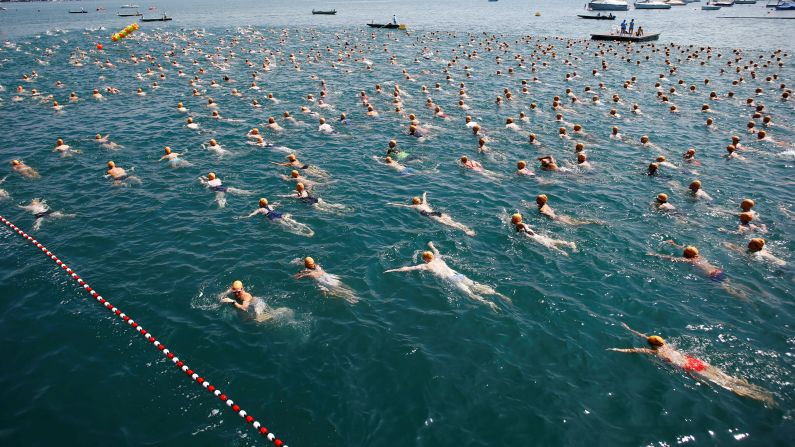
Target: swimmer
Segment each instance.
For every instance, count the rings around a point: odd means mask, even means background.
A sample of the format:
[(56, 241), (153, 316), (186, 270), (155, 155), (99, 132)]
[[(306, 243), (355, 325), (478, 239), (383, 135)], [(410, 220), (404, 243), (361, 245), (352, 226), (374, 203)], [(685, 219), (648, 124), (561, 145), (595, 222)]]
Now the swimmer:
[(60, 211), (54, 211), (50, 209), (44, 200), (35, 198), (27, 205), (19, 205), (18, 207), (32, 213), (35, 218), (35, 222), (33, 228), (34, 231), (38, 231), (40, 228), (45, 218), (57, 219), (67, 217), (74, 217), (74, 214), (66, 214)]
[(245, 195), (251, 194), (249, 191), (224, 186), (221, 181), (214, 172), (210, 172), (206, 177), (202, 176), (198, 177), (201, 184), (215, 192), (215, 200), (217, 203), (219, 208), (224, 208), (226, 204), (226, 193), (228, 192), (232, 194)]
[(401, 207), (417, 209), (421, 216), (428, 217), (443, 225), (449, 226), (449, 227), (461, 230), (469, 236), (474, 237), (476, 233), (465, 225), (455, 221), (448, 215), (438, 211), (434, 211), (427, 202), (427, 192), (423, 192), (422, 197), (413, 197), (411, 205), (407, 205), (398, 203), (387, 203), (387, 205)]
[(723, 270), (715, 266), (701, 256), (698, 249), (694, 246), (682, 246), (677, 244), (672, 240), (665, 241), (673, 246), (683, 250), (681, 257), (658, 254), (659, 253), (648, 252), (647, 255), (656, 257), (674, 262), (679, 262), (688, 263), (696, 267), (702, 273), (711, 280), (720, 284), (725, 291), (736, 298), (747, 300), (749, 295), (745, 288), (741, 288), (732, 284)]
[[(743, 212), (739, 214), (739, 218), (740, 222), (737, 229), (734, 233), (739, 234), (759, 233), (763, 234), (767, 233), (767, 229), (766, 225), (762, 224), (756, 224), (752, 223), (754, 216), (751, 212)], [(725, 232), (730, 232), (723, 229), (720, 229), (720, 231)]]
[(280, 177), (285, 181), (293, 181), (303, 183), (306, 187), (311, 188), (315, 186), (317, 182), (310, 180), (303, 176), (301, 176), (298, 170), (292, 170), (289, 176), (281, 174)]
[(186, 121), (186, 127), (193, 130), (197, 130), (199, 129), (199, 125), (193, 121), (192, 117), (188, 117)]
[(317, 283), (318, 287), (324, 295), (329, 295), (341, 298), (352, 304), (356, 304), (359, 300), (352, 289), (340, 281), (338, 276), (327, 273), (318, 263), (317, 265), (312, 257), (306, 257), (304, 260), (305, 269), (294, 275), (295, 279), (309, 278), (313, 280)]
[(460, 159), (460, 163), (464, 168), (472, 170), (476, 172), (482, 172), (485, 170), (480, 163), (476, 161), (469, 160), (467, 156), (462, 156)]
[(319, 168), (300, 162), (294, 154), (287, 155), (287, 162), (280, 163), (276, 162), (270, 162), (273, 164), (279, 166), (290, 167), (316, 176), (325, 177), (328, 175), (326, 172)]
[(274, 117), (269, 117), (268, 119), (268, 123), (266, 127), (273, 131), (280, 132), (284, 130), (276, 121)]
[(36, 179), (40, 177), (39, 173), (34, 169), (26, 164), (22, 161), (14, 159), (16, 160), (12, 160), (11, 165), (13, 170), (23, 176), (32, 179)]
[(572, 226), (594, 224), (603, 224), (606, 222), (595, 220), (580, 220), (568, 216), (556, 214), (552, 208), (548, 204), (548, 197), (544, 194), (536, 196), (536, 202), (540, 214), (545, 216), (553, 220)]
[(71, 148), (69, 145), (65, 144), (63, 140), (59, 138), (56, 142), (53, 152), (60, 152), (62, 157), (70, 156), (74, 153), (80, 153), (80, 151)]
[(295, 234), (308, 237), (312, 237), (314, 235), (314, 231), (306, 225), (293, 220), (289, 214), (283, 214), (274, 210), (266, 198), (260, 198), (259, 203), (259, 207), (244, 218), (250, 218), (259, 214), (261, 214), (266, 217), (269, 221), (281, 224), (287, 230)]
[(330, 134), (334, 132), (334, 130), (331, 125), (327, 124), (324, 118), (320, 118), (319, 120), (319, 124), (318, 131), (322, 133)]
[(297, 198), (299, 200), (309, 205), (314, 206), (318, 209), (324, 211), (341, 211), (346, 209), (345, 205), (338, 204), (334, 204), (326, 202), (321, 198), (312, 196), (307, 190), (304, 184), (299, 182), (296, 185), (294, 194), (286, 196), (287, 197)]
[(683, 159), (688, 163), (698, 166), (700, 165), (700, 162), (695, 158), (696, 154), (696, 150), (693, 148), (689, 148), (683, 155)]
[(95, 134), (94, 142), (98, 143), (104, 148), (111, 150), (117, 150), (124, 147), (116, 143), (112, 142), (107, 138), (111, 135), (106, 133), (105, 137), (99, 134)]
[(765, 248), (767, 242), (762, 238), (752, 238), (749, 243), (746, 250), (732, 243), (724, 242), (725, 247), (737, 253), (750, 255), (755, 259), (767, 262), (782, 267), (786, 265), (786, 261), (779, 258), (772, 254)]
[(701, 189), (701, 182), (698, 180), (694, 180), (689, 186), (690, 193), (693, 198), (711, 201), (712, 197)]
[[(5, 190), (1, 188), (0, 189), (0, 200), (6, 199), (10, 197), (10, 194)], [(6, 181), (7, 177), (7, 176), (0, 179), (0, 184), (4, 183)]]
[(210, 139), (207, 145), (202, 144), (202, 147), (209, 150), (213, 152), (218, 156), (222, 156), (230, 152), (225, 149), (214, 139)]
[(129, 184), (129, 182), (141, 183), (140, 179), (136, 177), (128, 175), (125, 169), (116, 166), (113, 161), (108, 161), (107, 166), (106, 177), (111, 177), (114, 181), (114, 186), (119, 186), (123, 184)]
[(510, 298), (501, 294), (489, 286), (477, 283), (464, 275), (450, 268), (442, 258), (439, 252), (434, 246), (432, 242), (428, 242), (428, 246), (431, 250), (423, 252), (422, 256), (424, 263), (422, 264), (386, 270), (384, 273), (413, 271), (422, 270), (428, 271), (443, 280), (449, 283), (475, 301), (489, 306), (492, 310), (497, 311), (497, 305), (493, 302), (483, 298), (489, 295), (497, 296), (506, 302), (511, 303)]
[(403, 160), (409, 157), (409, 153), (401, 150), (402, 149), (397, 148), (397, 144), (396, 140), (391, 140), (388, 142), (388, 146), (386, 154), (387, 156), (397, 160)]
[(544, 235), (539, 234), (530, 228), (527, 224), (523, 223), (522, 214), (516, 213), (511, 216), (511, 223), (514, 227), (515, 231), (523, 234), (536, 242), (565, 256), (569, 255), (560, 247), (567, 247), (576, 252), (577, 247), (575, 243), (567, 241), (555, 239)]
[[(403, 175), (410, 175), (415, 173), (416, 171), (413, 169), (404, 165), (393, 159), (389, 155), (383, 159), (382, 163), (387, 166), (395, 170), (399, 173)], [(381, 162), (380, 158), (374, 156), (373, 158), (377, 161)]]
[(164, 160), (168, 161), (171, 166), (175, 168), (182, 166), (188, 166), (191, 164), (186, 161), (179, 158), (180, 153), (172, 152), (172, 149), (167, 146), (164, 149), (164, 155), (158, 161), (164, 161)]
[(659, 193), (655, 201), (652, 205), (656, 210), (663, 212), (673, 212), (677, 210), (673, 205), (668, 202), (668, 195), (664, 193)]
[(187, 113), (188, 111), (188, 109), (184, 107), (183, 103), (181, 102), (179, 102), (177, 106), (177, 110), (182, 113)]
[(655, 162), (658, 166), (662, 166), (673, 169), (678, 169), (678, 167), (672, 163), (667, 161), (667, 159), (665, 156), (659, 155), (655, 161)]
[[(236, 280), (229, 289), (222, 293), (221, 302), (231, 304), (241, 311), (247, 311), (253, 299), (252, 295), (244, 290), (243, 282)], [(230, 293), (234, 297), (232, 298), (227, 297)]]
[(711, 382), (740, 396), (758, 400), (770, 406), (775, 406), (772, 394), (758, 386), (751, 384), (745, 379), (731, 376), (718, 368), (692, 356), (683, 353), (670, 346), (662, 337), (656, 335), (648, 336), (632, 329), (622, 322), (623, 327), (638, 336), (645, 339), (651, 348), (628, 348), (624, 349), (614, 348), (608, 348), (612, 351), (627, 353), (636, 353), (653, 355), (668, 363), (681, 368), (694, 378), (704, 383)]
[(527, 168), (527, 164), (525, 160), (521, 160), (517, 162), (517, 168), (516, 175), (521, 176), (533, 176), (535, 175), (533, 171)]

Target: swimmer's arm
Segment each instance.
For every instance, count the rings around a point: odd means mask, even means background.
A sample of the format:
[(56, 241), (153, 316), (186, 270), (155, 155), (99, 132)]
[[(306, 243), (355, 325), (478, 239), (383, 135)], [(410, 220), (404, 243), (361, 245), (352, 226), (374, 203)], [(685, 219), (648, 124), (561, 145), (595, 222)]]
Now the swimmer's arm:
[(249, 306), (249, 301), (246, 301), (242, 304), (240, 304), (236, 302), (233, 302), (233, 305), (237, 308), (244, 311), (247, 310), (248, 304)]
[(648, 354), (652, 355), (657, 354), (653, 350), (646, 348), (608, 348), (608, 350), (617, 352), (628, 353), (637, 353)]
[(293, 276), (294, 279), (301, 279), (306, 277), (311, 276), (312, 272), (307, 269), (303, 270), (294, 275)]
[(404, 272), (418, 270), (422, 270), (426, 269), (426, 264), (419, 264), (421, 265), (409, 266), (401, 267), (401, 268), (385, 270), (384, 273), (397, 272)]
[(290, 163), (285, 163), (271, 162), (272, 164), (280, 166), (285, 166), (285, 167), (293, 165)]
[(686, 248), (682, 245), (677, 244), (674, 240), (666, 240), (664, 242), (669, 244), (679, 249), (683, 249)]
[(409, 205), (397, 203), (392, 203), (390, 202), (385, 205), (400, 207), (412, 208), (413, 206), (414, 205)]
[(244, 218), (250, 218), (256, 215), (261, 213), (262, 208), (259, 208), (253, 211), (249, 214), (245, 216), (242, 217)]
[(657, 257), (663, 259), (669, 260), (673, 262), (690, 262), (689, 260), (679, 257), (667, 255), (659, 254), (651, 252), (650, 252), (646, 255)]
[(632, 333), (642, 338), (647, 338), (649, 337), (645, 334), (639, 332), (629, 327), (626, 323), (623, 322), (621, 323), (622, 327), (623, 327)]
[(427, 205), (427, 192), (423, 192), (422, 197), (422, 203), (423, 205)]
[(440, 256), (440, 253), (436, 248), (430, 240), (428, 243), (428, 247), (431, 249), (435, 256)]
[(742, 249), (738, 246), (732, 243), (726, 242), (723, 243), (723, 244), (725, 248), (737, 252), (741, 253), (745, 250)]

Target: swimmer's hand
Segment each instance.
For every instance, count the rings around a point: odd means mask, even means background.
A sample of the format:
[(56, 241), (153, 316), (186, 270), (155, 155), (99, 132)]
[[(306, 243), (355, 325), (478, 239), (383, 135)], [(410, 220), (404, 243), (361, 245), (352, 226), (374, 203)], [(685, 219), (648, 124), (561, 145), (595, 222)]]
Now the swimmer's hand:
[(222, 304), (223, 303), (234, 303), (236, 302), (232, 299), (227, 297), (225, 297), (221, 299)]

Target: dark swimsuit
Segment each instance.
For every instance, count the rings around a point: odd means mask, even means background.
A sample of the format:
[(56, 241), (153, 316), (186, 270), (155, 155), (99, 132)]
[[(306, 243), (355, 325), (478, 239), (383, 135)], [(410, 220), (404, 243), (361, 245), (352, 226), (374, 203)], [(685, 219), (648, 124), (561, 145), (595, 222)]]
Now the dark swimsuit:
[(304, 164), (303, 166), (298, 169), (300, 169), (305, 170), (309, 168), (309, 165), (308, 164)]
[(716, 270), (711, 271), (708, 276), (712, 281), (719, 282), (725, 281), (727, 277), (725, 273), (725, 272), (719, 269), (714, 269)]
[(266, 207), (264, 208), (267, 212), (265, 215), (268, 219), (273, 220), (277, 219), (282, 218), (282, 213), (277, 212), (270, 207)]
[(220, 185), (219, 186), (215, 186), (213, 187), (213, 191), (218, 192), (227, 192), (228, 188), (226, 186)]
[(523, 232), (529, 235), (534, 235), (535, 233), (530, 229), (523, 224), (518, 224), (520, 225), (516, 225), (515, 228), (517, 232)]
[(319, 199), (308, 195), (304, 197), (299, 196), (299, 199), (303, 201), (305, 203), (312, 205), (318, 203)]
[(420, 210), (420, 214), (423, 216), (430, 217), (441, 217), (442, 215), (442, 213), (437, 211), (429, 212), (424, 210)]
[(49, 209), (47, 210), (42, 212), (36, 213), (34, 215), (35, 218), (38, 219), (42, 218), (54, 212), (53, 210)]

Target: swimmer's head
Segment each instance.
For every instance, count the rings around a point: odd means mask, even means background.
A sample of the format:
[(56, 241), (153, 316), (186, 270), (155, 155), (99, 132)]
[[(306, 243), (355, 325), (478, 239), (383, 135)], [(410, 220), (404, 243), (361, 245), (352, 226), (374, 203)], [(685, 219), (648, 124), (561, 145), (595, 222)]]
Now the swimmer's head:
[(59, 138), (58, 140), (57, 138), (56, 145), (59, 146), (64, 144), (63, 140)]
[(299, 183), (296, 184), (296, 190), (300, 192), (304, 190), (305, 189), (305, 185), (304, 184), (299, 182)]
[(216, 179), (216, 174), (214, 172), (210, 172), (209, 174), (208, 172), (208, 180), (212, 180)]
[(668, 199), (668, 195), (664, 193), (660, 193), (659, 195), (658, 193), (657, 199), (658, 203), (662, 204), (663, 203), (667, 203)]
[(699, 180), (695, 180), (689, 185), (689, 189), (693, 191), (694, 192), (698, 191), (701, 187), (701, 183)]
[(314, 259), (311, 257), (306, 257), (304, 260), (304, 264), (307, 269), (314, 269), (316, 266)]
[(740, 213), (739, 218), (741, 222), (741, 223), (745, 224), (750, 223), (753, 219), (753, 214), (749, 212), (742, 212), (744, 213)]
[(740, 205), (742, 210), (746, 212), (750, 211), (755, 205), (755, 201), (751, 199), (744, 199), (741, 203)]
[(388, 164), (393, 163), (393, 159), (392, 161), (391, 157), (387, 156), (384, 161)]
[(525, 169), (526, 167), (526, 162), (523, 160), (521, 160), (517, 162), (517, 168), (520, 169)]
[(100, 140), (102, 138), (100, 134), (96, 134), (95, 136), (95, 140)]
[(517, 213), (516, 213), (511, 216), (511, 222), (516, 225), (522, 222), (522, 218), (521, 214)]
[(461, 162), (463, 163), (467, 163), (468, 161), (468, 157), (466, 156), (462, 156), (460, 159)]
[(115, 163), (113, 161), (109, 161), (107, 164), (108, 168), (111, 169), (115, 168)]
[(665, 342), (663, 338), (659, 336), (655, 335), (647, 337), (647, 341), (650, 346), (655, 349), (661, 347), (665, 345)]
[(296, 170), (292, 170), (290, 175), (291, 175), (292, 178), (298, 178), (299, 176), (299, 172)]
[(211, 139), (209, 142), (210, 147), (211, 146), (215, 146), (217, 145), (217, 141), (215, 139)]
[(764, 247), (766, 243), (764, 239), (762, 238), (755, 238), (751, 239), (748, 245), (748, 249), (753, 252), (761, 251)]
[(390, 148), (392, 148), (396, 147), (396, 140), (390, 140), (388, 144)]
[(20, 161), (15, 159), (16, 160), (12, 160), (11, 164), (13, 165), (11, 166), (17, 166), (21, 165), (21, 162)]
[(536, 196), (536, 203), (540, 206), (542, 206), (548, 202), (548, 198), (547, 195), (543, 194)]
[(431, 262), (434, 258), (434, 257), (433, 253), (429, 251), (425, 251), (422, 255), (423, 260), (427, 263)]
[(236, 280), (232, 283), (231, 290), (234, 293), (241, 293), (243, 290), (244, 285), (243, 285), (242, 281), (238, 280)]
[(693, 259), (699, 256), (699, 252), (697, 248), (693, 246), (688, 246), (684, 248), (683, 253), (683, 257), (687, 258), (688, 259)]
[(575, 146), (575, 151), (578, 152), (582, 152), (584, 149), (584, 144), (582, 143), (577, 143)]
[(274, 124), (275, 122), (275, 118), (273, 117), (269, 117), (268, 122), (270, 124)]
[(657, 157), (656, 162), (661, 163), (665, 162), (666, 161), (666, 157), (661, 155)]
[(584, 163), (587, 159), (587, 155), (583, 152), (581, 152), (577, 154), (577, 159), (578, 163)]
[(649, 137), (645, 135), (644, 134), (641, 138), (641, 143), (644, 144), (648, 143), (649, 141)]
[(292, 162), (296, 161), (296, 156), (293, 154), (291, 154), (287, 156), (288, 161)]
[(253, 135), (258, 135), (259, 133), (259, 129), (255, 127), (256, 128), (252, 128), (250, 132)]
[(412, 200), (412, 204), (417, 205), (421, 204), (421, 200), (420, 197), (413, 197)]
[(172, 151), (170, 147), (166, 146), (164, 149), (165, 154), (171, 154)]

